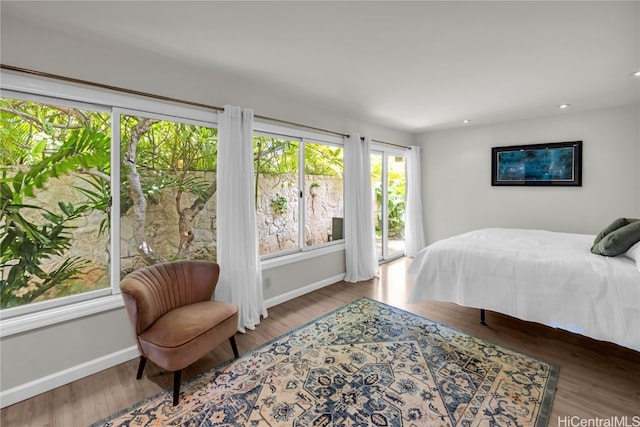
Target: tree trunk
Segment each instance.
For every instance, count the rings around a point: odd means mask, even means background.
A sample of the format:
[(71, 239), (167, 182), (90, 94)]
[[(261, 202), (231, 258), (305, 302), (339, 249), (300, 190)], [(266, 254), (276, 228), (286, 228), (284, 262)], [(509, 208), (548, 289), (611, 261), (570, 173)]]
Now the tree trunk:
[(133, 210), (135, 218), (134, 239), (138, 251), (147, 264), (156, 264), (164, 261), (154, 253), (152, 248), (146, 243), (145, 236), (146, 208), (147, 204), (145, 199), (136, 165), (136, 152), (138, 143), (140, 139), (150, 128), (158, 120), (138, 118), (138, 123), (131, 130), (131, 136), (127, 146), (127, 151), (124, 156), (122, 164), (128, 166), (129, 170), (127, 176), (130, 187), (130, 195), (133, 205)]
[(181, 259), (185, 257), (189, 250), (194, 237), (193, 229), (192, 225), (195, 218), (215, 193), (217, 189), (217, 182), (213, 181), (203, 196), (197, 198), (190, 207), (182, 209), (180, 207), (180, 200), (182, 193), (178, 192), (176, 199), (179, 216), (179, 230), (180, 242), (178, 250), (178, 255)]

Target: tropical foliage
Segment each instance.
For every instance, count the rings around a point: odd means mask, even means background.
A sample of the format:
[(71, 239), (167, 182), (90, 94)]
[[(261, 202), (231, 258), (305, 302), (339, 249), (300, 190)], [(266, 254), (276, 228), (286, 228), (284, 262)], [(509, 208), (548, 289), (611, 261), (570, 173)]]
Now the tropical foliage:
[[(255, 135), (254, 140), (255, 199), (258, 216), (258, 231), (260, 254), (265, 255), (285, 250), (298, 248), (301, 242), (306, 246), (311, 246), (329, 241), (333, 217), (342, 217), (342, 194), (343, 148), (307, 141), (260, 135)], [(300, 197), (305, 193), (306, 188), (311, 196), (302, 209), (299, 205)], [(299, 224), (304, 220), (304, 236), (300, 235)], [(304, 185), (301, 181), (300, 172), (304, 172)], [(318, 190), (321, 181), (324, 189)]]
[[(387, 217), (388, 237), (394, 239), (404, 239), (406, 187), (406, 181), (404, 165), (404, 161), (399, 162), (394, 162), (388, 167), (387, 174)], [(382, 228), (383, 214), (381, 209), (383, 202), (382, 177), (382, 158), (379, 154), (371, 157), (372, 165), (372, 181), (375, 198), (378, 208), (376, 211), (376, 234), (379, 239), (382, 234)]]
[[(2, 248), (0, 262), (1, 307), (4, 308), (91, 289), (96, 285), (83, 283), (82, 275), (91, 262), (81, 256), (69, 254), (74, 244), (73, 233), (78, 219), (97, 211), (103, 214), (97, 234), (109, 234), (109, 210), (111, 203), (110, 175), (111, 129), (111, 114), (42, 103), (2, 98), (0, 102), (0, 135), (3, 141), (0, 153), (0, 162), (3, 166), (1, 185), (2, 197), (0, 223)], [(215, 193), (215, 181), (208, 183), (190, 173), (196, 170), (215, 171), (217, 159), (217, 133), (215, 129), (166, 121), (124, 115), (120, 126), (122, 161), (121, 213), (134, 212), (140, 226), (136, 228), (136, 242), (140, 257), (148, 264), (163, 261), (147, 241), (145, 234), (146, 204), (159, 202), (161, 193), (170, 188), (175, 194), (175, 207), (179, 217), (179, 244), (175, 251), (175, 257), (187, 257), (193, 237), (191, 224), (204, 205)], [(72, 182), (81, 183), (65, 193), (69, 200), (60, 200), (56, 206), (46, 206), (41, 200), (49, 181), (70, 175), (77, 177)], [(182, 195), (189, 195), (190, 203), (185, 203)]]
[(171, 121), (130, 116), (123, 116), (121, 122), (121, 151), (122, 155), (121, 170), (121, 216), (132, 210), (135, 224), (133, 237), (138, 254), (146, 265), (166, 261), (154, 247), (156, 243), (149, 240), (146, 228), (147, 203), (159, 203), (161, 194), (168, 189), (173, 190), (177, 217), (177, 246), (168, 252), (171, 259), (189, 258), (190, 251), (195, 238), (193, 227), (196, 218), (216, 192), (215, 173), (210, 175), (210, 179), (206, 180), (193, 173), (197, 171), (215, 172), (217, 165), (217, 129)]
[[(256, 174), (268, 174), (272, 175), (279, 174), (296, 174), (298, 170), (300, 143), (296, 140), (281, 139), (274, 137), (261, 136), (255, 135), (254, 140), (254, 161)], [(335, 176), (342, 176), (343, 162), (342, 149), (319, 143), (307, 142), (304, 145), (304, 166), (306, 175)]]
[[(2, 169), (0, 215), (0, 309), (94, 289), (96, 285), (87, 281), (85, 274), (94, 267), (85, 254), (76, 250), (78, 225), (92, 215), (101, 218), (95, 233), (102, 236), (105, 252), (110, 259), (108, 241), (110, 237), (112, 114), (108, 112), (16, 99), (0, 98), (0, 164)], [(195, 256), (192, 250), (196, 235), (194, 224), (200, 213), (216, 193), (217, 129), (142, 116), (122, 115), (118, 127), (121, 158), (120, 167), (120, 221), (133, 221), (133, 251), (139, 265)], [(257, 183), (260, 175), (297, 175), (299, 142), (256, 135), (254, 155)], [(321, 144), (305, 143), (305, 174), (340, 175), (342, 170), (342, 151)], [(147, 229), (149, 206), (162, 204), (164, 210), (174, 210), (176, 234), (171, 249), (153, 239), (151, 231)], [(52, 186), (52, 181), (74, 177), (64, 193), (44, 197)], [(287, 206), (279, 199), (275, 202), (279, 211), (284, 212)], [(176, 202), (166, 204), (169, 196)], [(53, 197), (56, 203), (44, 202)], [(101, 267), (106, 273), (107, 265)]]
[[(301, 145), (297, 140), (280, 139), (275, 137), (260, 136), (256, 135), (254, 139), (254, 155), (255, 191), (256, 202), (259, 197), (259, 176), (268, 175), (281, 177), (283, 181), (295, 177), (296, 183), (299, 166), (299, 152)], [(342, 176), (343, 164), (342, 148), (337, 148), (322, 144), (307, 142), (304, 146), (304, 169), (307, 176), (315, 175), (322, 176)], [(271, 203), (278, 203), (277, 199), (283, 197), (279, 195), (274, 195)], [(277, 184), (283, 185), (282, 181)]]
[[(1, 308), (24, 304), (46, 296), (63, 294), (75, 287), (73, 283), (89, 261), (77, 256), (71, 257), (64, 256), (72, 244), (73, 221), (90, 211), (108, 209), (108, 186), (100, 179), (109, 176), (109, 116), (98, 113), (89, 113), (82, 110), (9, 99), (0, 99), (0, 131), (3, 141), (0, 157), (3, 169), (0, 185), (2, 200), (0, 207), (0, 286)], [(88, 197), (85, 202), (73, 204), (67, 201), (58, 201), (55, 211), (39, 204), (25, 202), (25, 198), (35, 198), (38, 192), (43, 191), (48, 181), (70, 173), (84, 174), (87, 187), (80, 190)], [(107, 228), (104, 222), (100, 229)]]

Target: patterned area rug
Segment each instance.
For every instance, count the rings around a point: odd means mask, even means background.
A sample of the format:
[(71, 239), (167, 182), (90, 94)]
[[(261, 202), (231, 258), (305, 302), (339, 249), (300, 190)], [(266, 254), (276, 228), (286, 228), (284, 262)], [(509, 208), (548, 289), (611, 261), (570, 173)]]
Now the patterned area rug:
[(512, 427), (547, 426), (558, 374), (557, 366), (493, 344), (411, 313), (366, 298), (362, 298), (243, 355), (235, 361), (205, 373), (183, 384), (179, 405), (173, 408), (171, 391), (162, 393), (95, 425), (114, 426), (361, 426), (506, 426)]

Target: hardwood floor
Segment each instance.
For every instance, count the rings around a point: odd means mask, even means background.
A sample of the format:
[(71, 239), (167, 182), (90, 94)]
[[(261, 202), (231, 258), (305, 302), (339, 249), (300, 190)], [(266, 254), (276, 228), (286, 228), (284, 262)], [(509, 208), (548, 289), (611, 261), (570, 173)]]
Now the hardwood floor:
[[(560, 365), (560, 374), (549, 426), (604, 425), (610, 424), (578, 424), (581, 420), (618, 418), (626, 416), (627, 427), (640, 427), (640, 353), (611, 344), (600, 342), (559, 330), (519, 320), (492, 312), (487, 312), (487, 326), (479, 325), (479, 311), (449, 303), (431, 302), (410, 305), (406, 302), (412, 283), (405, 275), (410, 259), (403, 258), (381, 266), (381, 277), (357, 284), (337, 283), (269, 309), (269, 316), (253, 331), (238, 335), (236, 339), (241, 353), (248, 351), (292, 329), (360, 297), (365, 296), (402, 308), (491, 341)], [(87, 426), (172, 386), (172, 374), (160, 370), (149, 362), (142, 380), (135, 381), (137, 365), (136, 359), (3, 409), (0, 420), (2, 426)], [(183, 381), (232, 358), (231, 346), (223, 345), (183, 372)], [(567, 417), (579, 417), (570, 422)]]

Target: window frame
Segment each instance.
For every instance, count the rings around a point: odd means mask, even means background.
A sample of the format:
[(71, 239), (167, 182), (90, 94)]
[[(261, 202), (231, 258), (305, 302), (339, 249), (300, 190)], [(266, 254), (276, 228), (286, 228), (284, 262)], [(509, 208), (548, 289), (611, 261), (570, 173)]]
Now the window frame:
[[(61, 307), (106, 296), (112, 295), (112, 287), (113, 287), (109, 278), (109, 286), (103, 288), (85, 292), (27, 304), (0, 310), (0, 321), (23, 316), (38, 312), (55, 309)], [(58, 106), (90, 110), (95, 112), (108, 113), (113, 117), (110, 107), (101, 104), (70, 100), (63, 98), (2, 89), (0, 95), (3, 98), (8, 98), (31, 102), (35, 102), (43, 104), (54, 104)]]
[[(326, 146), (343, 149), (343, 183), (342, 187), (343, 207), (342, 217), (344, 218), (344, 191), (345, 187), (344, 176), (344, 142), (339, 144), (325, 141), (320, 141), (316, 138), (303, 138), (304, 146), (306, 148), (306, 143), (326, 145)], [(339, 244), (344, 241), (344, 231), (343, 233), (343, 238), (338, 240), (325, 242), (307, 247), (302, 241), (302, 252)], [(302, 217), (300, 221), (301, 227), (301, 233), (304, 233), (304, 229), (306, 224), (306, 211), (302, 211), (304, 207), (306, 210), (306, 199), (307, 195), (304, 191), (304, 196), (301, 211)], [(303, 164), (301, 169), (301, 182), (302, 188), (306, 188), (306, 182), (305, 177), (306, 173), (304, 168), (305, 164)], [(303, 148), (301, 155), (303, 160), (305, 155)]]
[[(119, 107), (112, 108), (112, 139), (111, 162), (112, 166), (111, 171), (111, 196), (112, 200), (111, 219), (112, 229), (110, 247), (112, 258), (110, 265), (110, 277), (120, 277), (121, 269), (121, 216), (120, 212), (122, 176), (121, 175), (121, 120), (122, 116), (131, 116), (148, 118), (185, 124), (189, 125), (213, 128), (217, 128), (217, 123), (198, 120), (159, 113)], [(120, 295), (119, 280), (113, 282), (113, 295)], [(113, 143), (114, 139), (117, 143)]]
[[(61, 81), (44, 77), (27, 75), (4, 70), (0, 70), (0, 96), (32, 100), (40, 102), (44, 100), (59, 104), (75, 106), (81, 104), (86, 108), (94, 109), (103, 108), (112, 115), (112, 142), (120, 132), (119, 121), (114, 134), (114, 111), (134, 112), (145, 115), (154, 114), (191, 124), (213, 127), (218, 127), (217, 112), (203, 107), (181, 105), (170, 101), (164, 101)], [(31, 304), (40, 304), (37, 310), (17, 311), (15, 315), (9, 317), (4, 310), (0, 311), (0, 338), (6, 337), (100, 313), (121, 308), (124, 304), (119, 291), (119, 280), (113, 280), (121, 273), (114, 269), (121, 264), (118, 256), (117, 263), (112, 259), (110, 263), (110, 286), (99, 290), (63, 297), (49, 301), (65, 301), (65, 304), (54, 304), (47, 301)], [(279, 252), (261, 262), (262, 269), (266, 270), (345, 249), (345, 239), (313, 246), (300, 248), (288, 253)], [(344, 140), (342, 136), (309, 131), (304, 129), (286, 127), (260, 121), (254, 121), (254, 133), (261, 132), (283, 136), (289, 138), (306, 139), (312, 142), (344, 147)], [(114, 177), (120, 178), (120, 145), (112, 143), (111, 155), (112, 219), (111, 249), (113, 254), (120, 252), (120, 229), (112, 224), (119, 224), (120, 182), (114, 182)], [(118, 213), (117, 223), (112, 217)], [(116, 242), (117, 252), (112, 245)], [(304, 167), (299, 169), (304, 172)]]
[[(255, 121), (253, 135), (280, 138), (299, 142), (298, 159), (298, 194), (302, 194), (298, 199), (298, 247), (259, 256), (263, 266), (267, 265), (271, 268), (276, 265), (282, 265), (308, 258), (295, 256), (316, 250), (323, 249), (322, 254), (326, 248), (335, 246), (336, 251), (345, 248), (345, 239), (336, 240), (310, 246), (305, 246), (304, 235), (306, 216), (305, 210), (307, 195), (304, 191), (300, 192), (300, 188), (305, 188), (305, 143), (320, 144), (335, 147), (340, 147), (344, 149), (344, 139), (338, 136), (309, 131), (302, 129), (285, 127), (259, 121)], [(343, 180), (343, 198), (345, 185)], [(328, 252), (333, 252), (329, 248)]]
[(6, 309), (0, 311), (0, 339), (9, 336), (118, 308), (124, 305), (119, 291), (120, 259), (112, 254), (120, 254), (119, 208), (120, 204), (120, 146), (119, 139), (120, 131), (119, 114), (117, 122), (113, 116), (124, 111), (147, 116), (153, 115), (162, 119), (218, 128), (217, 113), (205, 108), (183, 106), (173, 103), (117, 93), (106, 90), (77, 85), (41, 77), (27, 76), (0, 70), (0, 96), (83, 108), (110, 113), (112, 122), (111, 163), (111, 183), (112, 197), (110, 247), (112, 255), (109, 268), (109, 286), (101, 289)]
[[(388, 231), (389, 227), (388, 220), (388, 156), (404, 157), (405, 161), (405, 187), (407, 182), (407, 174), (406, 165), (408, 148), (404, 149), (386, 144), (381, 144), (372, 142), (370, 148), (370, 155), (381, 155), (382, 169), (381, 178), (382, 190), (382, 213), (383, 219), (382, 224), (382, 244), (380, 256), (378, 258), (379, 263), (387, 262), (401, 257), (406, 254), (406, 245), (403, 251), (388, 252)], [(405, 203), (406, 201), (406, 193), (405, 195)]]

